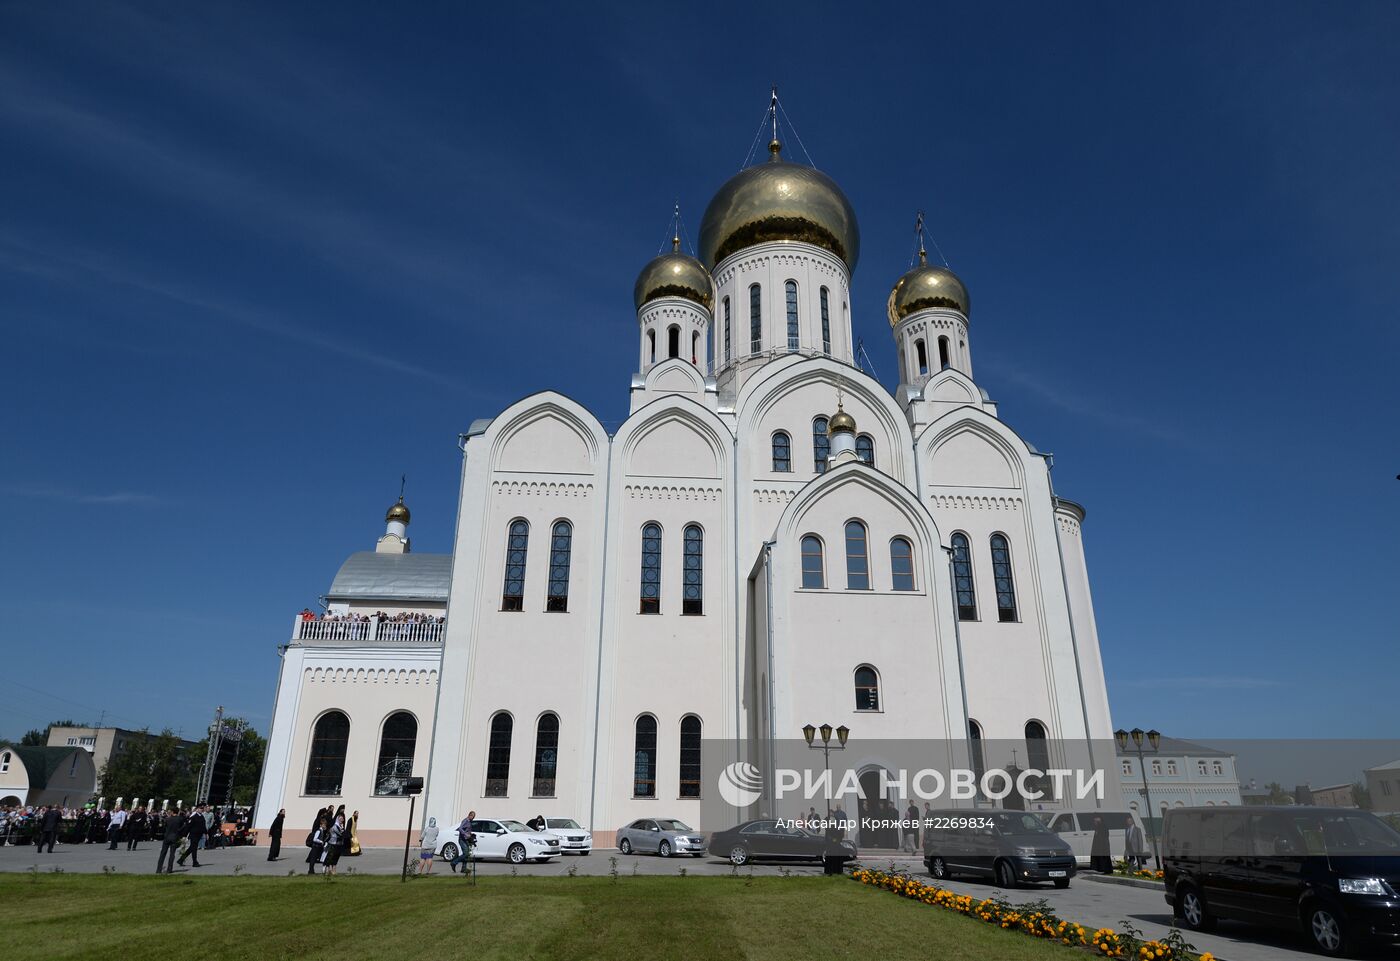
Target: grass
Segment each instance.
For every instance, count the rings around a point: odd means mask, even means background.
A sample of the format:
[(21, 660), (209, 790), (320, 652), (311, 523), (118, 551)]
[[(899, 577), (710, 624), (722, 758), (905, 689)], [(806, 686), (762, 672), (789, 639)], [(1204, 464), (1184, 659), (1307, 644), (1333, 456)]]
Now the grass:
[(692, 877), (481, 878), (475, 889), (456, 876), (399, 883), (397, 878), (361, 876), (334, 879), (245, 877), (201, 878), (37, 874), (0, 877), (0, 902), (7, 909), (3, 955), (16, 958), (182, 961), (212, 959), (359, 961), (363, 959), (576, 959), (709, 961), (713, 959), (948, 959), (952, 961), (1072, 961), (1083, 954), (880, 892), (845, 879)]

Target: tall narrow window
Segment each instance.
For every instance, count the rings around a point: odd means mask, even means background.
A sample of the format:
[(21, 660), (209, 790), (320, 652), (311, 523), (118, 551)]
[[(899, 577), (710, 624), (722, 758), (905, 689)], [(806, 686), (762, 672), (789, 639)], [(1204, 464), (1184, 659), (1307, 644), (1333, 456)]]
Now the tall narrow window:
[(652, 523), (644, 526), (642, 533), (641, 586), (640, 593), (640, 614), (660, 614), (660, 573), (662, 538), (662, 532), (659, 525)]
[(1013, 574), (1007, 538), (1001, 534), (993, 534), (990, 541), (994, 578), (998, 609), (998, 621), (1003, 622), (1013, 622), (1017, 620), (1017, 612)]
[(316, 721), (312, 734), (305, 789), (306, 795), (338, 795), (342, 793), (342, 783), (350, 730), (350, 723), (347, 715), (339, 711), (329, 711)]
[(680, 356), (680, 331), (679, 327), (674, 325), (668, 328), (668, 358), (676, 358)]
[(940, 336), (938, 342), (940, 369), (946, 369), (950, 366), (949, 353), (949, 342), (947, 336)]
[(724, 359), (725, 363), (729, 362), (732, 356), (731, 347), (731, 309), (730, 298), (726, 296), (723, 301), (723, 337)]
[(506, 611), (523, 611), (523, 593), (525, 581), (529, 531), (529, 523), (522, 519), (516, 519), (510, 524), (508, 539), (501, 610)]
[(879, 681), (877, 673), (870, 665), (862, 665), (856, 669), (854, 677), (855, 688), (856, 710), (861, 711), (876, 711), (880, 710)]
[(1043, 771), (1049, 770), (1050, 765), (1050, 757), (1047, 736), (1044, 726), (1038, 721), (1033, 720), (1026, 723), (1024, 731), (1026, 740), (1027, 760), (1027, 768)]
[(912, 548), (910, 541), (902, 537), (896, 537), (890, 542), (892, 585), (894, 591), (913, 591), (915, 587)]
[(656, 359), (656, 339), (655, 330), (648, 330), (647, 335), (649, 354), (649, 363), (655, 363)]
[(825, 589), (823, 547), (822, 542), (818, 537), (811, 535), (802, 537), (801, 549), (802, 588)]
[(826, 355), (831, 355), (831, 341), (829, 311), (829, 290), (823, 286), (820, 290), (820, 308), (823, 351)]
[(799, 346), (799, 332), (797, 298), (797, 284), (790, 280), (785, 283), (786, 305), (787, 335), (787, 347), (789, 351), (796, 351)]
[(749, 288), (750, 300), (750, 326), (751, 353), (756, 353), (760, 351), (762, 346), (761, 286), (755, 283)]
[(960, 532), (952, 535), (951, 540), (953, 567), (958, 613), (959, 620), (977, 620), (977, 610), (970, 545), (967, 536)]
[(791, 442), (790, 437), (784, 430), (773, 433), (772, 442), (772, 469), (776, 472), (791, 472), (792, 468), (791, 459)]
[(687, 525), (683, 532), (684, 546), (682, 615), (703, 615), (703, 532), (699, 525)]
[(859, 434), (856, 440), (856, 452), (859, 459), (867, 465), (873, 467), (875, 466), (875, 455), (873, 438), (868, 434)]
[(552, 612), (563, 612), (567, 611), (571, 561), (572, 526), (568, 521), (559, 521), (553, 526), (550, 550), (549, 581), (546, 610)]
[(700, 351), (700, 334), (697, 332), (692, 332), (692, 363), (698, 367), (700, 363), (698, 359)]
[(484, 797), (507, 797), (508, 789), (513, 721), (511, 715), (503, 711), (493, 716), (490, 724), (488, 746), (486, 781)]
[(635, 726), (634, 755), (634, 775), (633, 796), (649, 798), (656, 796), (657, 730), (657, 721), (652, 715), (643, 715), (637, 719)]
[(916, 339), (915, 344), (917, 357), (918, 371), (920, 376), (928, 374), (928, 360), (924, 339)]
[(983, 733), (979, 723), (974, 720), (969, 719), (968, 726), (971, 754), (971, 762), (975, 775), (976, 782), (980, 785), (985, 769), (985, 761), (983, 739)]
[(383, 726), (375, 775), (375, 796), (393, 796), (402, 795), (405, 784), (412, 775), (418, 725), (415, 716), (405, 711), (400, 711), (392, 714), (386, 719)]
[(694, 715), (687, 715), (680, 721), (679, 794), (681, 798), (701, 798), (702, 724), (700, 718)]
[(827, 470), (830, 447), (830, 443), (828, 435), (828, 418), (822, 416), (814, 419), (813, 426), (814, 469), (817, 474), (822, 474)]
[(847, 588), (851, 590), (866, 590), (870, 589), (867, 537), (866, 526), (859, 521), (851, 521), (846, 524), (845, 531), (846, 555), (848, 581)]
[(537, 725), (532, 787), (532, 797), (554, 797), (558, 756), (559, 722), (558, 716), (551, 712), (546, 712), (540, 716)]

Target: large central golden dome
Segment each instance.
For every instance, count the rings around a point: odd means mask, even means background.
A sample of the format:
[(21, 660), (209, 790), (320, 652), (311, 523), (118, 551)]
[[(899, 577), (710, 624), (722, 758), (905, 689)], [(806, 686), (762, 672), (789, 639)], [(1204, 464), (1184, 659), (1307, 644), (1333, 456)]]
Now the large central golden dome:
[(775, 140), (770, 146), (770, 161), (742, 170), (723, 185), (706, 208), (700, 231), (700, 257), (710, 269), (734, 252), (765, 242), (786, 241), (807, 243), (824, 248), (843, 260), (853, 274), (859, 256), (859, 230), (852, 205), (834, 181), (816, 169), (781, 160), (781, 145)]

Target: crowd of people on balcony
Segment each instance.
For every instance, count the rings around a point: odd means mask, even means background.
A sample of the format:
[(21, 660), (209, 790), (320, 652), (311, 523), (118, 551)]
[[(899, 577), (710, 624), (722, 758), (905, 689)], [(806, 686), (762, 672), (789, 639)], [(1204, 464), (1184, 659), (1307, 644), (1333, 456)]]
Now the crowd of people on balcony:
[(356, 612), (319, 614), (305, 607), (298, 617), (302, 626), (298, 636), (327, 639), (393, 639), (397, 637), (411, 638), (428, 632), (445, 623), (445, 617), (421, 612), (400, 612), (392, 614), (382, 611), (371, 613)]

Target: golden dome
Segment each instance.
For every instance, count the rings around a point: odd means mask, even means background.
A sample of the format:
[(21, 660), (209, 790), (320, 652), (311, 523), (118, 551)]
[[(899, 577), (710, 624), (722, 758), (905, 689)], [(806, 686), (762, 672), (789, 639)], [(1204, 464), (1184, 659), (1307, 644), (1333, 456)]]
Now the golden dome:
[(781, 145), (775, 140), (770, 145), (770, 161), (744, 169), (723, 184), (706, 209), (700, 231), (700, 257), (710, 268), (737, 251), (758, 244), (775, 241), (805, 242), (823, 248), (841, 258), (853, 274), (859, 255), (859, 230), (852, 205), (833, 180), (814, 168), (783, 161), (780, 154)]
[(404, 504), (401, 496), (397, 503), (389, 508), (386, 514), (385, 522), (399, 521), (406, 525), (410, 522), (410, 512)]
[(850, 414), (841, 409), (831, 417), (828, 423), (828, 437), (840, 432), (856, 433), (856, 422)]
[(714, 302), (713, 281), (707, 269), (696, 259), (679, 252), (680, 240), (673, 237), (673, 251), (656, 257), (643, 268), (634, 286), (634, 300), (638, 311), (648, 302), (665, 297), (679, 297), (688, 299), (710, 310)]
[(926, 255), (921, 249), (919, 265), (902, 276), (895, 285), (889, 297), (887, 306), (889, 321), (892, 327), (914, 312), (930, 308), (956, 309), (966, 317), (970, 317), (970, 298), (966, 287), (957, 275), (947, 267), (926, 264)]

